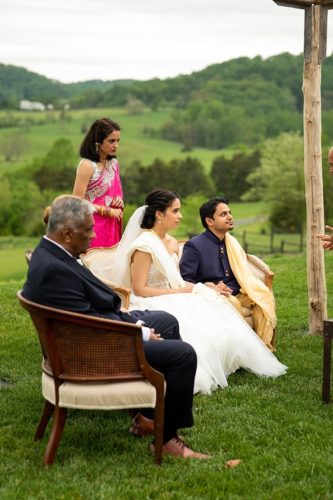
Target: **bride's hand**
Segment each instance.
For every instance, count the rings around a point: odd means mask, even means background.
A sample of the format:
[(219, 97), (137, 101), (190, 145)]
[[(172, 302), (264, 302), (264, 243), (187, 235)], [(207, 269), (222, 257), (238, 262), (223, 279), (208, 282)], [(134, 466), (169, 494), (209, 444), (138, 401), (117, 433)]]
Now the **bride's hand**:
[(176, 293), (191, 293), (194, 286), (194, 284), (192, 283), (187, 283), (185, 287), (178, 289), (177, 289)]

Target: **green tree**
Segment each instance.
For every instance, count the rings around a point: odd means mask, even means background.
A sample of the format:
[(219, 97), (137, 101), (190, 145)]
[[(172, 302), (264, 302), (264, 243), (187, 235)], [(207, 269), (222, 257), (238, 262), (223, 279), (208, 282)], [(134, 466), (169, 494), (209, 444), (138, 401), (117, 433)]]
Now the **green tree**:
[(193, 194), (197, 194), (200, 193), (207, 196), (210, 196), (214, 190), (212, 182), (209, 176), (205, 172), (204, 168), (200, 161), (197, 158), (189, 157), (184, 158), (186, 159), (175, 161), (170, 164), (174, 166), (173, 178), (174, 186), (174, 190), (178, 191), (183, 198)]
[[(13, 176), (5, 181), (6, 189), (10, 188), (10, 199), (7, 198), (7, 206), (0, 205), (0, 234), (20, 236), (24, 235), (33, 236), (41, 233), (43, 208), (46, 206), (45, 199), (35, 183), (18, 177)], [(6, 214), (6, 221), (3, 220), (3, 214)]]
[(127, 100), (126, 107), (127, 113), (130, 115), (138, 115), (143, 113), (145, 106), (143, 102), (139, 99), (135, 97), (131, 96), (129, 96)]
[(22, 154), (26, 152), (30, 145), (28, 138), (22, 133), (18, 133), (14, 134), (11, 134), (0, 139), (0, 149), (4, 157), (4, 162), (10, 163), (16, 161), (20, 158)]
[(267, 140), (262, 149), (262, 154), (260, 166), (249, 175), (247, 180), (251, 186), (250, 190), (243, 197), (244, 200), (264, 200), (267, 204), (269, 215), (269, 219), (272, 227), (286, 231), (293, 231), (297, 232), (301, 231), (304, 225), (306, 214), (305, 207), (303, 153), (303, 140), (299, 134), (291, 133), (289, 134), (285, 133), (274, 139)]
[(39, 187), (42, 191), (46, 189), (52, 189), (62, 191), (69, 191), (72, 189), (75, 177), (75, 168), (76, 156), (71, 141), (65, 138), (59, 138), (53, 145), (51, 149), (48, 153), (42, 160), (38, 166), (33, 169), (32, 179)]
[(124, 169), (122, 176), (122, 181), (124, 192), (126, 202), (140, 204), (144, 202), (145, 195), (149, 192), (157, 188), (164, 188), (179, 192), (182, 198), (194, 193), (202, 193), (209, 196), (213, 191), (213, 186), (211, 180), (205, 172), (202, 164), (195, 158), (188, 157), (183, 160), (173, 160), (167, 163), (160, 159), (155, 159), (153, 163), (147, 166), (143, 166), (139, 161), (134, 162), (128, 167)]
[(181, 212), (183, 217), (179, 228), (177, 228), (177, 237), (186, 239), (194, 236), (201, 233), (204, 229), (202, 225), (199, 213), (199, 209), (202, 204), (207, 200), (207, 196), (200, 194), (191, 194), (182, 200)]
[(1, 178), (1, 185), (0, 208), (0, 235), (11, 235), (10, 228), (8, 223), (10, 216), (10, 205), (13, 198), (13, 194), (11, 188), (10, 181), (7, 177)]
[(211, 177), (217, 192), (223, 192), (230, 201), (240, 201), (241, 197), (250, 187), (247, 178), (252, 171), (260, 165), (260, 153), (258, 149), (251, 154), (247, 155), (243, 153), (238, 153), (229, 159), (223, 156), (216, 157), (213, 162), (211, 172)]

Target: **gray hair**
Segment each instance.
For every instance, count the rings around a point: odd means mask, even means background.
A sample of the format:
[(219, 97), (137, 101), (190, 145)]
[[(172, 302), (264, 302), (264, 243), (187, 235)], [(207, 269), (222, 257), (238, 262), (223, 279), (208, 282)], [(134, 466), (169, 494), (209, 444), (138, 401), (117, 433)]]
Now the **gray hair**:
[(59, 231), (66, 225), (75, 230), (81, 226), (87, 216), (92, 214), (95, 210), (93, 206), (88, 201), (69, 195), (67, 196), (63, 196), (55, 199), (51, 206), (51, 212), (48, 220), (47, 229), (47, 234), (53, 234)]

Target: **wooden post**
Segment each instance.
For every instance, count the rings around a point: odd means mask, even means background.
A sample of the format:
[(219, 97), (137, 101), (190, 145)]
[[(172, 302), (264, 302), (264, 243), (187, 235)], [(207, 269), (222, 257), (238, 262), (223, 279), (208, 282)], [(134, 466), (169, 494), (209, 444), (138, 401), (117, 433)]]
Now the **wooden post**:
[(309, 310), (309, 330), (311, 334), (323, 333), (323, 321), (327, 316), (327, 297), (325, 271), (323, 250), (315, 237), (316, 233), (324, 233), (324, 217), (321, 140), (321, 66), (326, 54), (327, 24), (327, 9), (333, 9), (333, 0), (273, 0), (279, 5), (301, 9), (305, 10), (304, 53), (303, 88), (304, 98), (304, 156), (305, 190), (307, 218), (307, 270)]
[(321, 143), (321, 67), (320, 46), (322, 11), (322, 7), (318, 5), (312, 5), (305, 8), (305, 36), (310, 38), (309, 51), (305, 51), (303, 79), (304, 107), (304, 156), (305, 190), (307, 218), (307, 272), (309, 308), (309, 330), (312, 335), (323, 331), (323, 320), (327, 318), (327, 298), (325, 272), (324, 255), (322, 248), (315, 236), (318, 233), (324, 233), (324, 214)]

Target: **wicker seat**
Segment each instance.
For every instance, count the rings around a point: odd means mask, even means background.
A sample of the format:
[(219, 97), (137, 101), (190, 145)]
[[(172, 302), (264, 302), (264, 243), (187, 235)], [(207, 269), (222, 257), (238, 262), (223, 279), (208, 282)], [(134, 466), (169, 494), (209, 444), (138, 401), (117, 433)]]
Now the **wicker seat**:
[(35, 440), (41, 439), (53, 413), (54, 415), (52, 429), (43, 460), (44, 465), (51, 465), (54, 461), (67, 416), (67, 408), (103, 410), (139, 408), (155, 408), (155, 462), (161, 465), (164, 421), (164, 376), (149, 365), (144, 355), (141, 328), (137, 325), (79, 314), (38, 304), (25, 299), (19, 291), (17, 295), (21, 306), (29, 312), (38, 334), (43, 356), (42, 390), (45, 401), (44, 410), (36, 431)]

